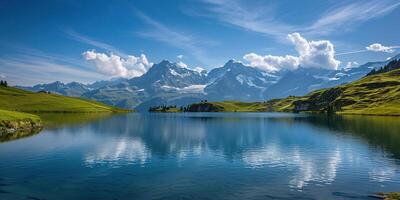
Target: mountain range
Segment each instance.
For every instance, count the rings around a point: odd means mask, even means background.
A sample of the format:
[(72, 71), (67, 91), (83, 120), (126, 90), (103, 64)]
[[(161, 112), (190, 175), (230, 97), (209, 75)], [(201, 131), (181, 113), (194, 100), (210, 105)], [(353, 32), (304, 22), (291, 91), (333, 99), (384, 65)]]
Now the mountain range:
[(121, 78), (100, 81), (90, 84), (84, 84), (76, 82), (67, 83), (55, 82), (47, 84), (40, 84), (30, 87), (26, 87), (18, 86), (20, 88), (32, 91), (47, 91), (68, 96), (80, 97), (99, 101), (107, 104), (124, 108), (135, 109), (139, 111), (146, 111), (150, 106), (167, 105), (186, 105), (206, 99), (210, 101), (223, 101), (227, 100), (248, 101), (265, 101), (271, 99), (304, 95), (314, 90), (336, 86), (351, 82), (359, 79), (367, 74), (373, 69), (377, 69), (385, 65), (395, 59), (400, 59), (400, 54), (388, 60), (377, 62), (371, 62), (352, 68), (346, 68), (338, 70), (333, 70), (314, 68), (300, 67), (294, 71), (283, 70), (273, 73), (267, 73), (257, 68), (247, 66), (240, 62), (233, 60), (229, 60), (223, 67), (215, 68), (208, 72), (206, 70), (200, 71), (194, 70), (166, 60), (154, 65), (142, 76), (129, 79)]

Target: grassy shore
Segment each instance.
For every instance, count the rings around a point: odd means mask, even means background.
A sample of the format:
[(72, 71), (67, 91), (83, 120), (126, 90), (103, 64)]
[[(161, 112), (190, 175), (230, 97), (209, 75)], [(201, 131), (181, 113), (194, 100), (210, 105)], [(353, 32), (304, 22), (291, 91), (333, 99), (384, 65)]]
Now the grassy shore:
[(42, 123), (40, 117), (36, 115), (25, 113), (12, 111), (2, 110), (0, 108), (0, 142), (14, 139), (23, 137), (37, 133), (42, 129)]
[(128, 112), (130, 111), (113, 107), (93, 101), (78, 98), (62, 96), (62, 95), (42, 93), (35, 93), (11, 87), (6, 87), (0, 86), (0, 141), (6, 141), (17, 138), (23, 137), (37, 133), (42, 129), (43, 121), (37, 114), (48, 113), (115, 113)]

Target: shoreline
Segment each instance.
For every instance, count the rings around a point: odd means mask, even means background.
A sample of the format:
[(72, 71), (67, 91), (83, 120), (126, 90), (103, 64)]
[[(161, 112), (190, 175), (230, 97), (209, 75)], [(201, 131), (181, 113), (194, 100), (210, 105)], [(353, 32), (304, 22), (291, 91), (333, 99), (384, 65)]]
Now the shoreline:
[(35, 119), (36, 120), (30, 119), (17, 119), (15, 120), (2, 120), (0, 123), (0, 142), (3, 142), (19, 138), (24, 137), (30, 136), (38, 133), (43, 129), (43, 125), (41, 120)]
[[(305, 111), (303, 112), (292, 112), (272, 111), (252, 111), (248, 110), (250, 111), (201, 111), (199, 112), (210, 113), (274, 113), (272, 112), (279, 113), (303, 113), (322, 114), (328, 114), (325, 112)], [(367, 113), (360, 113), (342, 112), (333, 113), (333, 114), (336, 115), (346, 116), (344, 115), (351, 116), (371, 116), (390, 117), (400, 117), (400, 114), (381, 114), (373, 113), (375, 114)], [(148, 113), (197, 113), (200, 111), (156, 111), (152, 111)]]

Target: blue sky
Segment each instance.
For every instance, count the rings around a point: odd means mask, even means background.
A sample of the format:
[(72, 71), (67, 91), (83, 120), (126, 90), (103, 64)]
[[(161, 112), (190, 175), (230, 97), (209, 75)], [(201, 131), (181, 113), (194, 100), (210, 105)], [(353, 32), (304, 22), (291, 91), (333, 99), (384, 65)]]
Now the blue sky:
[(369, 61), (384, 60), (399, 53), (400, 37), (400, 0), (328, 1), (307, 0), (299, 1), (257, 1), (225, 0), (117, 1), (74, 1), (70, 0), (32, 1), (6, 0), (0, 2), (0, 77), (7, 80), (12, 84), (29, 85), (59, 80), (64, 82), (77, 81), (86, 83), (116, 77), (133, 77), (142, 75), (151, 65), (165, 59), (180, 63), (191, 68), (200, 67), (208, 70), (222, 65), (230, 59), (237, 59), (249, 65), (271, 72), (287, 69), (294, 69), (298, 66), (338, 69), (344, 67), (353, 67)]

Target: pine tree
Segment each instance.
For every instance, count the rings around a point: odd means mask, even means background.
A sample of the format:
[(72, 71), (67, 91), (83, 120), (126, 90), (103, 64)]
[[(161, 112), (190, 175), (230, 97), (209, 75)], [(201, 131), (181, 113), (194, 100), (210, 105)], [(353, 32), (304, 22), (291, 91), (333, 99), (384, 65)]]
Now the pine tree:
[(3, 81), (5, 82), (3, 83), (6, 88), (8, 85), (7, 81)]
[(3, 80), (0, 80), (0, 86), (3, 86), (4, 84)]

